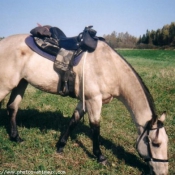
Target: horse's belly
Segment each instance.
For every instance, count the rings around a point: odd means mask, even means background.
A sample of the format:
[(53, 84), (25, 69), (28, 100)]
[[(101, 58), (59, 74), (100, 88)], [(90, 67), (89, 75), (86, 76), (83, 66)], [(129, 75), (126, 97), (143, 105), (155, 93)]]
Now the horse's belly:
[(36, 54), (31, 58), (30, 59), (26, 65), (25, 67), (24, 78), (25, 79), (31, 84), (35, 87), (43, 91), (44, 91), (57, 94), (60, 86), (60, 76), (54, 69), (54, 64), (53, 62), (42, 57)]

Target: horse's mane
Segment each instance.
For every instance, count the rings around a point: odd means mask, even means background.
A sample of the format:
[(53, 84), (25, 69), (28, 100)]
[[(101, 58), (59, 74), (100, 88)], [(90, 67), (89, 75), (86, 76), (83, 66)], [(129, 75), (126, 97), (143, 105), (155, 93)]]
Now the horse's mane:
[(150, 92), (148, 88), (145, 84), (141, 77), (140, 76), (128, 61), (119, 53), (115, 50), (105, 41), (104, 41), (115, 53), (119, 55), (132, 70), (136, 76), (139, 81), (141, 86), (142, 86), (142, 90), (143, 89), (148, 102), (151, 110), (152, 112), (152, 123), (153, 123), (157, 120), (157, 116), (155, 111), (156, 111), (153, 97)]

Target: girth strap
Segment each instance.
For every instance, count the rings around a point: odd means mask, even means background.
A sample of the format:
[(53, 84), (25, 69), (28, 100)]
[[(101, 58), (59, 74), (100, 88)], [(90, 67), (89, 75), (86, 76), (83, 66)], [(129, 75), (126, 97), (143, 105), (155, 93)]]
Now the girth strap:
[(68, 69), (65, 71), (63, 71), (62, 79), (61, 88), (63, 90), (59, 91), (59, 94), (63, 96), (67, 96), (69, 95), (71, 97), (75, 98), (75, 94), (74, 90), (75, 86), (75, 76), (76, 76), (74, 71), (73, 70), (73, 63), (74, 59), (77, 54), (77, 51), (75, 51), (74, 54), (73, 54), (68, 66)]

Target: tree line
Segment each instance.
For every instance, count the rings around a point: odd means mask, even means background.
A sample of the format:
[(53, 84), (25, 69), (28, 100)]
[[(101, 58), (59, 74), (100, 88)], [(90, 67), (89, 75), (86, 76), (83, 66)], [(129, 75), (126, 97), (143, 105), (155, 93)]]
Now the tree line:
[(148, 48), (165, 47), (175, 47), (175, 22), (173, 22), (170, 24), (164, 25), (162, 29), (152, 30), (151, 31), (147, 30), (145, 34), (144, 34), (138, 38), (131, 35), (128, 32), (124, 33), (118, 33), (114, 31), (110, 34), (106, 35), (103, 36), (110, 46), (114, 48)]
[(164, 25), (162, 29), (157, 29), (156, 31), (152, 30), (151, 31), (147, 30), (146, 33), (139, 37), (137, 44), (143, 43), (146, 44), (152, 44), (156, 46), (175, 46), (175, 22), (173, 22), (169, 25)]

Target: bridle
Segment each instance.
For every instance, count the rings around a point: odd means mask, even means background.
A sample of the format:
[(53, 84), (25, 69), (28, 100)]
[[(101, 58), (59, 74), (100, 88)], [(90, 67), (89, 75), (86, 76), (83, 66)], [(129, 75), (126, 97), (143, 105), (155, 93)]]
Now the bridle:
[(168, 162), (168, 159), (161, 159), (153, 158), (151, 148), (150, 144), (151, 146), (150, 139), (147, 137), (149, 136), (149, 132), (152, 130), (157, 130), (157, 133), (159, 133), (159, 129), (163, 128), (164, 127), (162, 122), (158, 120), (157, 124), (157, 128), (153, 128), (149, 127), (151, 126), (151, 122), (153, 121), (150, 121), (148, 122), (146, 127), (145, 128), (143, 132), (139, 138), (138, 142), (137, 143), (136, 148), (138, 151), (138, 146), (141, 140), (145, 133), (147, 133), (146, 138), (146, 143), (148, 151), (149, 158), (145, 158), (141, 155), (139, 153), (140, 157), (141, 157), (143, 158), (145, 162), (151, 162), (149, 161), (158, 162)]

